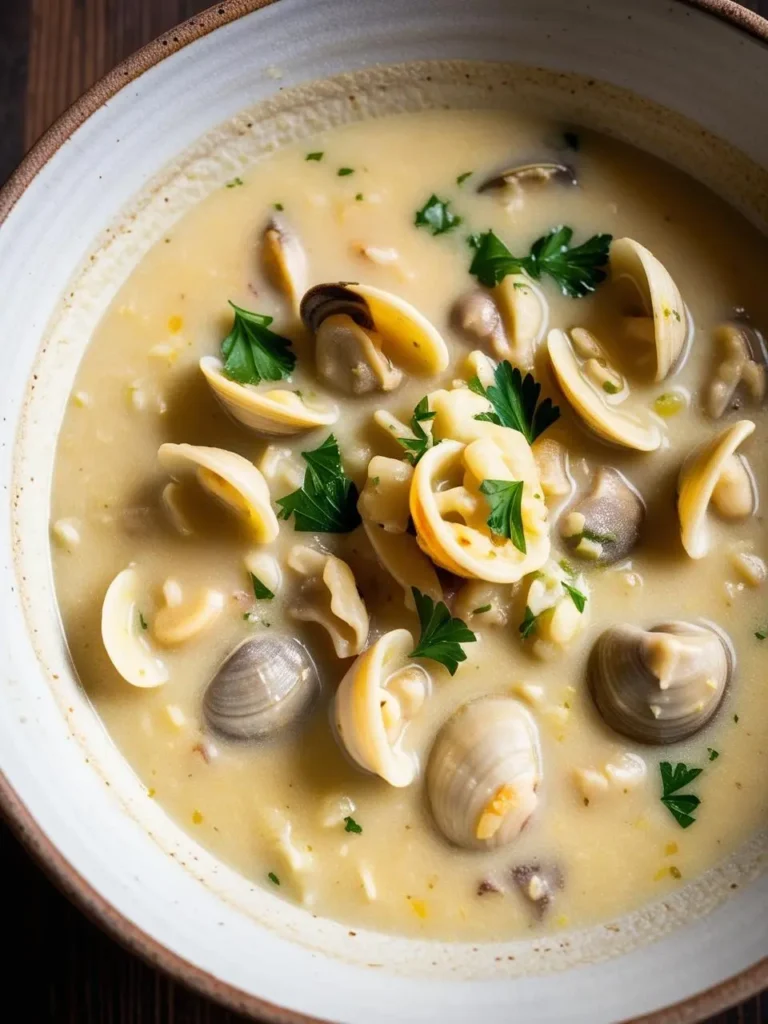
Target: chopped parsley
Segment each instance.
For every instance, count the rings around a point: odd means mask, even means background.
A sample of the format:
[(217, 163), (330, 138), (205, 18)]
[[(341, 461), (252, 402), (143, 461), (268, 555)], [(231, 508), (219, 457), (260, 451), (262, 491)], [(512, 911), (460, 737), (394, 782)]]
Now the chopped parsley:
[(423, 595), (416, 587), (411, 588), (420, 622), (421, 632), (420, 640), (409, 656), (431, 659), (445, 666), (451, 675), (455, 674), (458, 664), (466, 660), (466, 655), (461, 645), (467, 643), (476, 641), (476, 636), (461, 619), (451, 617), (450, 611), (443, 602), (435, 602), (427, 595)]
[(539, 404), (541, 386), (530, 373), (523, 378), (519, 369), (505, 360), (499, 363), (494, 371), (495, 383), (486, 389), (475, 376), (469, 382), (470, 389), (490, 401), (494, 412), (478, 414), (475, 419), (489, 421), (521, 432), (530, 444), (560, 417), (559, 408), (548, 398)]
[(477, 615), (485, 613), (491, 610), (492, 606), (490, 603), (488, 603), (473, 610), (472, 613), (473, 615)]
[(475, 251), (479, 249), (482, 242), (483, 236), (477, 232), (466, 237), (466, 241), (468, 245), (471, 249)]
[(523, 639), (527, 639), (535, 629), (538, 616), (533, 614), (533, 613), (529, 606), (526, 606), (523, 620), (519, 625), (518, 630)]
[(428, 399), (425, 395), (418, 403), (411, 418), (410, 425), (415, 437), (411, 438), (399, 437), (395, 439), (406, 449), (406, 457), (414, 467), (426, 452), (435, 444), (431, 434), (424, 430), (421, 424), (434, 418), (436, 412), (431, 412), (428, 407)]
[(307, 154), (305, 158), (306, 161), (314, 161), (318, 162), (322, 160), (324, 155), (323, 150), (318, 152), (312, 152)]
[(357, 193), (355, 197), (356, 202), (357, 201), (363, 201), (364, 197), (363, 193)]
[(587, 596), (576, 588), (563, 581), (562, 586), (571, 598), (579, 613), (583, 613), (587, 602)]
[(235, 177), (235, 178), (226, 183), (226, 188), (231, 189), (240, 186), (244, 184), (243, 180), (239, 177)]
[(345, 475), (337, 442), (331, 433), (316, 450), (301, 453), (307, 465), (303, 484), (301, 488), (277, 500), (279, 507), (278, 518), (287, 520), (293, 513), (296, 532), (309, 532), (347, 533), (355, 529), (361, 521), (357, 508), (358, 491), (353, 482)]
[(456, 177), (456, 185), (461, 186), (473, 173), (473, 171), (468, 171), (461, 174)]
[(146, 631), (148, 628), (148, 624), (140, 610), (138, 614), (140, 626), (143, 631)]
[(527, 550), (521, 508), (524, 485), (523, 481), (489, 480), (482, 481), (479, 490), (486, 497), (492, 513), (486, 522), (492, 533), (511, 540), (516, 548), (524, 554)]
[(434, 192), (421, 209), (416, 212), (414, 222), (416, 226), (424, 226), (431, 230), (433, 236), (448, 232), (459, 226), (462, 222), (462, 218), (449, 210), (450, 200), (441, 200)]
[(759, 640), (765, 640), (768, 636), (768, 626), (759, 628), (755, 631), (754, 636)]
[(360, 834), (364, 831), (361, 826), (350, 816), (344, 817), (345, 828), (345, 832), (350, 833)]
[(284, 211), (284, 206), (283, 204), (279, 202), (274, 202), (273, 207), (276, 211), (280, 212)]
[(241, 384), (255, 384), (289, 378), (295, 366), (296, 360), (289, 340), (269, 330), (273, 317), (248, 311), (229, 302), (235, 312), (233, 329), (221, 343), (221, 352), (226, 376)]
[(662, 792), (661, 801), (682, 828), (687, 828), (696, 821), (694, 814), (700, 803), (699, 798), (691, 794), (683, 794), (679, 791), (687, 786), (702, 773), (702, 769), (678, 763), (674, 767), (668, 762), (661, 762), (659, 766), (662, 783)]
[(709, 757), (709, 761), (714, 761), (720, 756), (719, 751), (713, 748), (707, 748)]
[(279, 879), (277, 875), (273, 872), (269, 872), (267, 878), (274, 884), (278, 886), (281, 884)]
[(612, 395), (618, 394), (621, 390), (621, 387), (617, 385), (610, 381), (603, 381), (602, 388), (607, 394)]
[(578, 247), (569, 247), (573, 232), (568, 226), (558, 226), (534, 242), (527, 256), (519, 257), (514, 255), (491, 229), (478, 237), (470, 271), (484, 286), (493, 287), (499, 284), (507, 275), (523, 271), (536, 280), (546, 274), (557, 283), (563, 294), (575, 298), (582, 297), (592, 292), (605, 280), (611, 234), (594, 235)]
[(250, 573), (254, 595), (257, 600), (270, 600), (274, 598), (274, 593), (265, 586), (254, 573)]
[(354, 174), (354, 169), (347, 167), (338, 168), (337, 175), (341, 177), (348, 176)]
[(583, 538), (596, 543), (605, 544), (615, 543), (617, 538), (615, 534), (609, 532), (605, 533), (601, 533), (591, 530), (588, 528), (584, 528), (582, 532), (578, 537), (579, 541)]

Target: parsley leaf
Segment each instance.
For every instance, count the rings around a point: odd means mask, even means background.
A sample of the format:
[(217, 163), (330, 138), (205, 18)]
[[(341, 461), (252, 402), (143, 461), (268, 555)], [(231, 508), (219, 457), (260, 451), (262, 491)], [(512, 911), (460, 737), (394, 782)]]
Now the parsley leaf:
[(689, 794), (682, 794), (678, 792), (688, 785), (701, 774), (703, 769), (688, 766), (683, 763), (677, 763), (674, 768), (670, 762), (661, 762), (659, 766), (662, 783), (662, 794), (661, 801), (670, 812), (682, 828), (687, 828), (696, 821), (693, 815), (700, 803), (699, 797)]
[(143, 631), (146, 631), (148, 628), (148, 624), (140, 610), (138, 614), (140, 626)]
[(534, 615), (530, 607), (526, 606), (523, 620), (519, 625), (518, 629), (523, 639), (527, 639), (534, 630), (538, 616)]
[(475, 239), (478, 244), (472, 246), (476, 249), (469, 271), (486, 287), (498, 285), (507, 275), (523, 271), (538, 281), (545, 272), (557, 283), (564, 295), (576, 298), (586, 296), (605, 280), (611, 236), (607, 234), (594, 235), (578, 247), (570, 247), (573, 230), (561, 225), (535, 241), (526, 257), (515, 256), (491, 229)]
[(762, 627), (756, 631), (754, 633), (755, 638), (762, 641), (768, 638), (768, 626)]
[(308, 465), (302, 487), (277, 501), (281, 507), (277, 518), (288, 519), (293, 513), (295, 529), (299, 532), (347, 533), (355, 529), (361, 521), (357, 508), (358, 491), (355, 485), (345, 475), (337, 442), (331, 433), (319, 448), (301, 454)]
[(421, 632), (419, 643), (408, 656), (426, 658), (433, 660), (445, 666), (451, 675), (455, 674), (458, 664), (466, 659), (466, 655), (462, 648), (462, 644), (476, 641), (476, 636), (461, 619), (452, 617), (446, 605), (442, 602), (435, 603), (428, 595), (423, 595), (417, 588), (411, 587), (420, 622)]
[(274, 593), (265, 586), (254, 573), (250, 573), (254, 595), (257, 600), (270, 600), (274, 598)]
[(456, 177), (456, 185), (461, 186), (474, 172), (472, 171), (464, 172)]
[(492, 513), (486, 522), (491, 532), (511, 540), (516, 548), (524, 554), (527, 550), (521, 511), (524, 483), (520, 481), (490, 480), (482, 481), (479, 490), (486, 497)]
[(279, 879), (277, 875), (273, 872), (269, 872), (267, 876), (272, 883), (278, 886), (281, 884)]
[(406, 449), (406, 456), (412, 465), (416, 465), (429, 448), (433, 447), (434, 441), (431, 434), (424, 430), (420, 423), (431, 420), (435, 417), (435, 412), (431, 412), (428, 407), (428, 399), (425, 395), (418, 403), (411, 418), (410, 425), (415, 437), (411, 438), (399, 437), (395, 439)]
[(307, 154), (305, 158), (306, 161), (316, 161), (318, 162), (322, 160), (325, 153), (321, 151), (319, 152), (312, 152)]
[(490, 603), (484, 605), (474, 609), (472, 612), (473, 615), (477, 615), (485, 613), (491, 610), (492, 606)]
[(470, 389), (488, 399), (493, 406), (495, 412), (481, 414), (474, 418), (496, 423), (521, 432), (530, 444), (560, 417), (560, 411), (549, 398), (538, 404), (541, 386), (530, 373), (523, 378), (519, 369), (514, 367), (507, 361), (501, 361), (494, 370), (495, 384), (485, 389), (476, 377), (469, 382)]
[(433, 236), (445, 233), (459, 226), (462, 222), (462, 218), (449, 210), (450, 200), (440, 200), (437, 195), (433, 193), (422, 208), (416, 213), (414, 222), (416, 226), (424, 226), (430, 229)]
[(257, 384), (263, 381), (273, 381), (289, 378), (295, 366), (296, 358), (291, 349), (291, 341), (269, 330), (272, 317), (245, 310), (230, 302), (235, 314), (232, 330), (222, 342), (221, 351), (226, 376), (241, 384)]
[(714, 761), (720, 756), (719, 751), (713, 748), (707, 748), (709, 756), (709, 761)]
[(226, 188), (231, 189), (240, 186), (244, 184), (243, 180), (239, 177), (235, 177), (235, 178), (226, 183)]
[(583, 613), (587, 602), (587, 596), (576, 588), (562, 581), (562, 586), (570, 596), (579, 613)]
[(345, 827), (345, 832), (350, 833), (361, 834), (363, 831), (362, 827), (350, 816), (344, 817)]
[(347, 167), (338, 168), (337, 175), (342, 177), (347, 176), (354, 174), (354, 169)]

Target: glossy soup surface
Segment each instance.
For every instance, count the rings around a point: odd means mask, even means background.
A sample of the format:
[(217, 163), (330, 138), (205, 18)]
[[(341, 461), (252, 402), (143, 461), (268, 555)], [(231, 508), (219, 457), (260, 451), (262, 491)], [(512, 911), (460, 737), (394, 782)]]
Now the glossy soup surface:
[[(766, 616), (759, 560), (766, 554), (760, 503), (746, 518), (707, 517), (708, 553), (694, 560), (682, 548), (675, 495), (680, 466), (695, 446), (745, 417), (757, 425), (742, 447), (759, 497), (766, 486), (765, 413), (742, 386), (717, 420), (706, 412), (708, 389), (724, 357), (718, 327), (742, 309), (757, 329), (768, 325), (765, 240), (715, 196), (658, 161), (597, 135), (502, 113), (441, 111), (391, 117), (334, 130), (271, 155), (201, 203), (152, 248), (118, 293), (83, 359), (59, 440), (52, 504), (53, 557), (62, 619), (81, 682), (113, 737), (155, 800), (200, 842), (249, 878), (325, 916), (403, 934), (466, 939), (501, 938), (606, 920), (677, 889), (731, 852), (765, 820), (768, 699), (764, 676)], [(343, 750), (332, 725), (334, 692), (355, 658), (339, 659), (323, 624), (294, 617), (328, 602), (321, 584), (308, 582), (288, 561), (298, 544), (336, 555), (349, 566), (370, 620), (367, 644), (400, 627), (419, 638), (419, 623), (400, 586), (381, 565), (362, 526), (342, 534), (296, 532), (293, 519), (280, 521), (279, 538), (267, 544), (188, 475), (170, 493), (175, 517), (161, 499), (170, 477), (156, 455), (163, 442), (203, 445), (236, 452), (263, 469), (273, 502), (300, 486), (305, 467), (300, 455), (335, 435), (347, 474), (362, 491), (373, 455), (402, 461), (406, 450), (372, 418), (384, 409), (408, 425), (417, 402), (441, 389), (463, 387), (479, 366), (466, 364), (472, 350), (494, 351), (456, 327), (455, 302), (480, 286), (468, 272), (473, 253), (466, 236), (492, 229), (517, 256), (557, 225), (571, 226), (575, 246), (600, 233), (635, 239), (662, 261), (684, 298), (689, 334), (688, 356), (661, 381), (653, 381), (653, 346), (626, 340), (617, 286), (608, 279), (583, 299), (564, 296), (550, 276), (538, 282), (552, 329), (589, 328), (630, 383), (629, 408), (663, 438), (655, 450), (643, 452), (607, 443), (589, 432), (552, 375), (545, 335), (536, 342), (534, 374), (561, 413), (542, 436), (562, 444), (574, 492), (565, 496), (545, 495), (551, 551), (543, 575), (564, 558), (575, 573), (564, 580), (587, 599), (573, 633), (562, 645), (544, 642), (547, 614), (525, 639), (521, 634), (533, 573), (512, 584), (490, 584), (439, 573), (444, 600), (477, 636), (453, 676), (436, 660), (418, 660), (429, 678), (429, 694), (395, 743), (401, 759), (417, 766), (410, 785), (396, 786), (363, 769)], [(449, 367), (430, 377), (409, 370), (394, 390), (352, 397), (316, 376), (313, 337), (301, 324), (293, 304), (264, 274), (262, 236), (269, 218), (279, 214), (307, 256), (307, 284), (344, 281), (367, 283), (413, 305), (445, 339)], [(643, 745), (608, 728), (595, 708), (585, 679), (588, 654), (602, 631), (624, 623), (646, 628), (671, 620), (714, 622), (731, 640), (736, 664), (720, 710), (705, 727), (679, 744)], [(449, 843), (435, 826), (424, 783), (429, 751), (442, 725), (463, 703), (489, 694), (502, 695), (530, 715), (538, 740), (535, 810), (517, 838), (495, 849), (465, 849)], [(260, 391), (287, 387), (338, 406), (336, 423), (292, 436), (267, 438), (228, 417), (197, 366), (202, 356), (216, 356), (234, 321), (228, 302), (274, 318), (271, 329), (291, 340), (298, 361), (290, 380), (258, 385)], [(323, 691), (308, 715), (268, 739), (236, 743), (207, 727), (202, 695), (225, 657), (243, 640), (264, 633), (299, 637), (317, 664)], [(580, 558), (563, 534), (565, 519), (600, 467), (615, 467), (641, 495), (647, 509), (638, 542), (625, 558), (607, 565)], [(132, 685), (115, 669), (102, 640), (102, 601), (113, 578), (132, 564), (136, 591), (123, 609), (128, 640), (164, 664), (168, 680), (154, 689)], [(563, 161), (575, 169), (579, 185), (524, 181), (519, 190), (476, 190), (495, 171), (534, 160)], [(659, 764), (666, 761), (704, 769), (682, 791), (701, 800), (685, 829), (663, 802)], [(169, 594), (189, 620), (196, 602), (211, 603), (206, 623), (174, 645), (160, 643), (157, 616)], [(272, 599), (255, 599), (245, 559), (255, 553), (274, 557), (282, 576)], [(462, 222), (437, 235), (414, 219), (434, 192)], [(514, 777), (501, 793), (515, 815), (527, 781)], [(400, 537), (418, 552), (412, 528)]]

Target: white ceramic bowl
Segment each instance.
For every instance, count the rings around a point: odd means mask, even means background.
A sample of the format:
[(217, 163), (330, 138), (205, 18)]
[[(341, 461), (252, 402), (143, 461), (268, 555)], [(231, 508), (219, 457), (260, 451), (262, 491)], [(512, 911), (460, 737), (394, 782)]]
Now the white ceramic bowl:
[[(687, 887), (682, 896), (620, 921), (554, 939), (481, 946), (430, 944), (359, 932), (325, 921), (251, 886), (196, 845), (156, 807), (108, 739), (74, 677), (60, 633), (50, 574), (47, 511), (55, 439), (76, 367), (98, 317), (146, 247), (185, 209), (272, 143), (364, 114), (439, 103), (544, 105), (660, 152), (712, 183), (762, 223), (767, 220), (768, 24), (724, 0), (515, 0), (279, 0), (229, 0), (148, 47), (89, 92), (43, 139), (0, 195), (0, 264), (5, 293), (0, 308), (0, 409), (0, 480), (12, 513), (0, 522), (2, 589), (0, 593), (0, 798), (12, 823), (64, 889), (131, 947), (213, 997), (269, 1020), (315, 1019), (372, 1024), (386, 1021), (601, 1022), (649, 1015), (654, 1022), (691, 1022), (768, 984), (768, 875), (761, 873), (767, 837), (758, 837), (730, 861)], [(543, 69), (465, 68), (459, 60), (518, 63)], [(291, 92), (293, 86), (350, 72), (354, 76)], [(435, 64), (388, 69), (405, 61)]]

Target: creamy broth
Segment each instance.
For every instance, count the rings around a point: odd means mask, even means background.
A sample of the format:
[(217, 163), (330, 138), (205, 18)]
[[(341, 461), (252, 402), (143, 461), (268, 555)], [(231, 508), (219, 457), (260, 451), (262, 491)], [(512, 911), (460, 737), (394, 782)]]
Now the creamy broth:
[[(439, 111), (383, 118), (339, 128), (272, 154), (194, 208), (144, 258), (114, 299), (83, 360), (60, 435), (52, 499), (54, 569), (63, 624), (82, 685), (154, 800), (203, 844), (258, 884), (349, 924), (431, 937), (485, 939), (572, 927), (612, 917), (677, 889), (734, 850), (765, 821), (768, 799), (762, 782), (768, 737), (763, 630), (768, 631), (758, 563), (738, 564), (741, 555), (765, 556), (761, 508), (745, 518), (712, 520), (709, 553), (693, 560), (681, 544), (675, 497), (679, 468), (695, 446), (744, 417), (757, 425), (743, 447), (759, 494), (765, 487), (764, 411), (740, 389), (743, 405), (715, 420), (706, 413), (707, 394), (722, 357), (717, 328), (743, 308), (757, 328), (768, 324), (765, 239), (715, 196), (662, 163), (599, 135), (498, 112)], [(441, 575), (445, 600), (476, 634), (454, 676), (434, 660), (418, 660), (430, 677), (430, 694), (402, 735), (401, 746), (419, 762), (412, 784), (399, 788), (362, 769), (343, 751), (332, 724), (334, 692), (354, 659), (339, 659), (323, 625), (295, 619), (303, 579), (287, 562), (297, 544), (332, 553), (348, 563), (370, 618), (369, 643), (400, 627), (419, 637), (419, 620), (404, 604), (404, 591), (380, 565), (363, 528), (342, 534), (296, 532), (293, 520), (281, 521), (278, 540), (264, 546), (192, 479), (172, 491), (175, 519), (161, 499), (170, 477), (156, 455), (163, 442), (211, 446), (238, 453), (266, 471), (273, 504), (302, 483), (301, 455), (335, 434), (347, 474), (362, 491), (373, 455), (402, 459), (405, 450), (372, 419), (383, 408), (407, 424), (421, 398), (468, 381), (467, 356), (483, 346), (457, 328), (453, 305), (476, 287), (467, 235), (492, 229), (516, 255), (557, 224), (572, 227), (574, 246), (599, 233), (636, 239), (666, 266), (686, 303), (692, 340), (683, 365), (655, 384), (635, 357), (652, 349), (626, 342), (616, 284), (606, 280), (585, 298), (565, 297), (550, 278), (539, 281), (552, 329), (588, 328), (630, 379), (629, 406), (664, 436), (650, 453), (607, 444), (589, 432), (553, 377), (545, 338), (537, 343), (533, 373), (561, 413), (544, 435), (568, 450), (575, 497), (547, 499), (553, 563), (565, 558), (579, 575), (564, 580), (587, 598), (577, 635), (554, 652), (520, 632), (534, 576), (512, 585), (475, 584), (476, 603), (452, 576)], [(262, 269), (262, 232), (276, 208), (307, 254), (307, 284), (344, 281), (371, 284), (410, 303), (442, 334), (450, 357), (446, 371), (423, 378), (409, 371), (393, 391), (350, 397), (317, 380), (311, 335)], [(596, 710), (586, 682), (588, 655), (604, 629), (626, 623), (642, 628), (678, 619), (715, 623), (731, 640), (736, 666), (721, 706), (710, 722), (682, 743), (643, 745), (609, 729)], [(531, 716), (539, 735), (541, 775), (534, 813), (515, 840), (494, 850), (464, 850), (448, 842), (435, 827), (424, 785), (429, 752), (442, 725), (466, 701), (492, 694), (512, 698)], [(341, 415), (330, 425), (289, 437), (266, 438), (227, 417), (197, 366), (201, 357), (217, 355), (234, 319), (228, 303), (274, 317), (271, 329), (290, 339), (298, 362), (287, 386), (337, 404)], [(242, 640), (262, 634), (294, 636), (304, 643), (318, 667), (323, 692), (309, 715), (266, 740), (236, 743), (210, 731), (202, 713), (203, 692), (224, 659)], [(600, 466), (615, 467), (636, 487), (647, 507), (639, 541), (626, 557), (607, 566), (578, 558), (562, 534), (566, 516)], [(102, 602), (113, 577), (135, 564), (139, 642), (163, 661), (169, 679), (155, 688), (132, 687), (115, 669), (101, 639)], [(155, 642), (165, 581), (176, 580), (186, 603), (208, 587), (223, 603), (206, 628), (175, 647)], [(579, 185), (526, 182), (516, 194), (476, 191), (482, 181), (503, 167), (546, 157), (574, 166)], [(699, 797), (693, 825), (684, 829), (661, 800), (661, 761), (704, 769), (681, 792)], [(274, 555), (282, 574), (273, 599), (254, 600), (245, 557), (256, 552)], [(449, 203), (462, 224), (437, 236), (413, 220), (433, 192)], [(630, 753), (643, 761), (644, 775), (627, 781), (609, 769)], [(538, 900), (533, 874), (553, 884), (550, 902)]]

